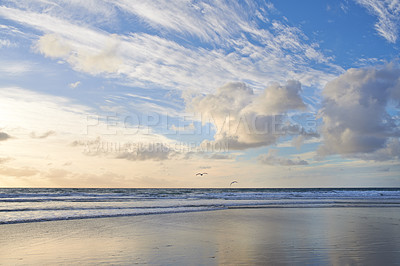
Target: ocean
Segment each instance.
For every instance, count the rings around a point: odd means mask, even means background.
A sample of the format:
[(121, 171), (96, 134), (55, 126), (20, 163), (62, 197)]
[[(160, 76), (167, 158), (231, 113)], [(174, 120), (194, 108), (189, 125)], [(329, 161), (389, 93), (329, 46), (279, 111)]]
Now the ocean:
[(190, 189), (186, 188), (166, 189), (92, 188), (0, 188), (0, 224), (20, 223), (77, 219), (141, 215), (219, 210), (224, 209), (253, 208), (341, 208), (364, 207), (400, 207), (400, 188), (260, 188)]

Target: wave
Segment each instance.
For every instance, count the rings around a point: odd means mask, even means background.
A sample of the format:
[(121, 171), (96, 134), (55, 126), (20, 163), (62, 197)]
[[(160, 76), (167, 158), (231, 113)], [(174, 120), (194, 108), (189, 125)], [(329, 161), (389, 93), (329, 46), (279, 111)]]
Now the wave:
[(22, 189), (2, 188), (0, 192), (0, 224), (62, 220), (108, 217), (189, 212), (244, 208), (307, 208), (382, 207), (400, 207), (400, 189), (396, 188), (340, 189)]
[(362, 189), (352, 189), (347, 189), (0, 189), (0, 202), (30, 202), (53, 201), (70, 201), (74, 202), (87, 201), (87, 202), (94, 201), (102, 202), (109, 201), (135, 201), (146, 200), (169, 199), (216, 199), (237, 200), (260, 199), (291, 199), (295, 198), (322, 199), (326, 198), (337, 199), (351, 198), (355, 199), (360, 198), (372, 198), (383, 199), (381, 198), (393, 199), (400, 198), (400, 189), (396, 188)]

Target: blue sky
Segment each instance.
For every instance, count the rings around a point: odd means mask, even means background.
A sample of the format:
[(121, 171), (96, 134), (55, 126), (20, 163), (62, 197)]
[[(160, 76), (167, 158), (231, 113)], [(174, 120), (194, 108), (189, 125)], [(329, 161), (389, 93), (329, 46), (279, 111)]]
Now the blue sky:
[[(0, 114), (0, 186), (73, 187), (225, 187), (234, 176), (243, 187), (329, 187), (400, 186), (399, 140), (400, 69), (398, 63), (399, 54), (400, 4), (397, 0), (293, 1), (126, 1), (122, 0), (54, 1), (35, 0), (31, 1), (3, 1), (0, 6), (0, 98), (2, 110)], [(196, 171), (206, 171), (210, 174), (201, 178), (195, 176)]]

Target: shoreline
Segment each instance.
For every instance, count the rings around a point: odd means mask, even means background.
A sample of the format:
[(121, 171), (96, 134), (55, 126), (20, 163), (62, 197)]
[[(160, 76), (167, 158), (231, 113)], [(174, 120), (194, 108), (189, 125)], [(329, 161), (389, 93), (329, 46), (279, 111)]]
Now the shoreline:
[(168, 212), (158, 212), (146, 213), (126, 214), (104, 215), (99, 215), (79, 217), (68, 217), (52, 218), (21, 220), (5, 222), (0, 221), (0, 225), (14, 224), (35, 223), (47, 222), (68, 221), (79, 220), (108, 218), (129, 217), (143, 216), (160, 215), (174, 214), (187, 213), (208, 212), (226, 210), (266, 209), (306, 209), (345, 208), (400, 208), (400, 202), (386, 202), (382, 203), (376, 202), (335, 202), (337, 203), (330, 204), (310, 205), (302, 203), (301, 204), (291, 203), (286, 205), (278, 204), (262, 205), (264, 204), (256, 205), (228, 206), (225, 206), (220, 208), (210, 209), (174, 211)]
[(400, 230), (400, 213), (397, 208), (354, 207), (350, 208), (263, 208), (229, 209), (166, 214), (95, 218), (0, 225), (0, 263), (9, 264), (65, 264), (72, 263), (95, 264), (103, 263), (122, 264), (134, 263), (155, 265), (166, 264), (182, 265), (193, 264), (251, 264), (255, 265), (268, 264), (346, 264), (350, 263), (363, 264), (379, 263), (394, 264), (400, 260)]

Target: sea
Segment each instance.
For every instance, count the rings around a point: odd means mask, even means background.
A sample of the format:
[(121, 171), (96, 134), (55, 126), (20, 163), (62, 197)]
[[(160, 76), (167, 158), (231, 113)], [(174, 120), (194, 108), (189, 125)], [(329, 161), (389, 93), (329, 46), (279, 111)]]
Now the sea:
[(237, 208), (331, 208), (378, 207), (383, 208), (400, 207), (400, 188), (225, 188), (221, 189), (211, 188), (188, 189), (190, 188), (150, 189), (120, 188), (0, 188), (0, 224), (20, 223), (94, 218), (145, 215), (219, 210)]

